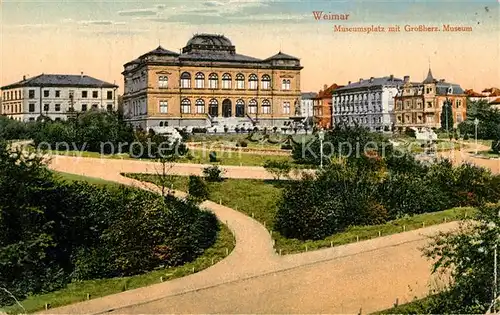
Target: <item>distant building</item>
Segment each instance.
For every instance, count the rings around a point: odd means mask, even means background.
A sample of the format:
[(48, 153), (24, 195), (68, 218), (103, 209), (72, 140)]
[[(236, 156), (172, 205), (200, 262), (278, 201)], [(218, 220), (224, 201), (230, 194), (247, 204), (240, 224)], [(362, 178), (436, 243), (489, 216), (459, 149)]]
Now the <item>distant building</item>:
[(395, 127), (401, 131), (409, 127), (424, 128), (441, 128), (441, 113), (444, 104), (448, 102), (452, 108), (454, 125), (456, 126), (466, 119), (466, 95), (463, 89), (457, 84), (445, 82), (445, 80), (435, 80), (430, 69), (426, 78), (423, 82), (410, 82), (409, 77), (405, 77), (405, 81), (400, 90), (395, 98), (396, 106), (395, 111), (396, 120)]
[(325, 84), (323, 88), (313, 100), (313, 109), (314, 123), (317, 127), (321, 128), (328, 129), (332, 128), (332, 96), (333, 92), (341, 86), (334, 83), (330, 86)]
[(391, 75), (377, 78), (373, 77), (367, 80), (361, 79), (355, 82), (351, 82), (346, 86), (336, 89), (333, 96), (333, 120), (335, 124), (344, 123), (350, 125), (357, 125), (366, 127), (373, 131), (388, 131), (392, 128), (394, 121), (394, 98), (404, 81)]
[(471, 89), (465, 90), (465, 92), (464, 92), (469, 100), (474, 101), (478, 101), (482, 100), (491, 103), (495, 101), (499, 98), (500, 98), (500, 89), (493, 87), (491, 88), (485, 89), (480, 93), (476, 92)]
[(300, 114), (309, 125), (312, 124), (313, 112), (313, 108), (314, 98), (316, 98), (318, 94), (313, 92), (306, 92), (301, 94), (300, 107)]
[(79, 75), (42, 74), (31, 78), (23, 77), (23, 80), (6, 86), (1, 87), (2, 95), (2, 113), (10, 118), (21, 121), (35, 121), (38, 117), (43, 116), (49, 117), (53, 120), (64, 120), (75, 113), (81, 111), (83, 112), (91, 109), (116, 110), (117, 108), (116, 90), (118, 86), (94, 78), (83, 74)]
[(295, 116), (300, 96), (300, 72), (302, 67), (298, 58), (280, 52), (266, 59), (260, 59), (236, 53), (236, 48), (226, 36), (212, 34), (197, 34), (190, 39), (180, 53), (175, 52), (159, 47), (125, 64), (123, 74), (125, 82), (123, 99), (125, 117), (131, 124), (147, 129), (157, 126), (226, 126), (231, 129), (240, 126), (282, 126), (291, 121), (290, 117)]

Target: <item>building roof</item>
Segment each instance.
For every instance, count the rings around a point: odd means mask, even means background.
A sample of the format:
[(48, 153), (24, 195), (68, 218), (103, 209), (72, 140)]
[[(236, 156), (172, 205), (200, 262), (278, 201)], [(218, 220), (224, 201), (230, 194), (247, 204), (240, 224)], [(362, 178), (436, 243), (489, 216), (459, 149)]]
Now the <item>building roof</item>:
[(305, 93), (301, 93), (301, 98), (304, 99), (312, 99), (316, 97), (317, 97), (318, 94), (314, 92), (303, 92)]
[(316, 97), (316, 99), (331, 98), (334, 91), (340, 89), (338, 88), (342, 88), (344, 86), (340, 86), (335, 83), (321, 91), (320, 90)]
[(266, 59), (265, 60), (265, 61), (274, 60), (294, 60), (298, 61), (299, 59), (293, 56), (283, 53), (280, 50), (278, 53)]
[(116, 88), (119, 86), (85, 75), (75, 75), (53, 74), (42, 74), (37, 76), (29, 78), (24, 79), (18, 82), (2, 87), (1, 90), (5, 89), (21, 87), (78, 87), (101, 88)]
[(468, 89), (464, 91), (465, 94), (470, 97), (486, 97), (486, 96), (480, 93), (473, 91), (473, 89)]
[(396, 78), (391, 75), (392, 76), (390, 76), (375, 78), (366, 79), (366, 80), (361, 79), (358, 81), (349, 84), (343, 87), (336, 89), (336, 91), (343, 91), (352, 89), (365, 88), (377, 86), (394, 85), (401, 85), (405, 83), (402, 79)]
[(257, 58), (252, 57), (240, 54), (233, 54), (223, 53), (212, 51), (193, 51), (188, 53), (184, 53), (179, 56), (179, 60), (185, 60), (216, 61), (239, 62), (262, 62), (262, 60)]
[(443, 81), (439, 81), (436, 85), (436, 94), (439, 95), (452, 95), (465, 94), (464, 90), (458, 84), (448, 83)]
[(179, 56), (179, 53), (178, 53), (165, 49), (160, 45), (155, 49), (145, 54), (138, 58), (142, 58), (145, 57), (149, 55), (164, 56)]
[(500, 104), (500, 98), (498, 98), (496, 99), (489, 103), (492, 104)]
[(201, 45), (222, 46), (229, 46), (229, 47), (233, 46), (231, 42), (228, 38), (223, 35), (209, 34), (204, 33), (200, 34), (196, 34), (187, 42), (186, 46), (193, 45)]
[(426, 78), (423, 82), (425, 84), (429, 84), (437, 82), (436, 78), (435, 80), (432, 74), (431, 68), (429, 66), (428, 74)]

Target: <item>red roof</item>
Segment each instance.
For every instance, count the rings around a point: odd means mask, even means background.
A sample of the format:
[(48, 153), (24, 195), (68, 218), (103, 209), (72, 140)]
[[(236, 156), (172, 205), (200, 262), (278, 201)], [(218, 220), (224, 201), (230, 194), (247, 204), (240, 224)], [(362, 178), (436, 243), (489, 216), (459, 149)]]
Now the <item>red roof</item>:
[(486, 97), (486, 96), (480, 93), (476, 92), (471, 89), (467, 89), (466, 91), (465, 89), (465, 94), (470, 97)]
[(496, 99), (489, 103), (492, 104), (500, 104), (500, 98), (498, 98)]
[(335, 83), (333, 84), (324, 90), (320, 90), (316, 99), (331, 98), (332, 96), (333, 91), (337, 89), (337, 88), (344, 87), (339, 85), (338, 85)]

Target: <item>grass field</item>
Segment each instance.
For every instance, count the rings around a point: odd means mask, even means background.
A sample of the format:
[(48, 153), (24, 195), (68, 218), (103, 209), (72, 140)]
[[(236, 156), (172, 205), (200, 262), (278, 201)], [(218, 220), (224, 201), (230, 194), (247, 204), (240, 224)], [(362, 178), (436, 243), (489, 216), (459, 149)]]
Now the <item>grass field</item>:
[[(49, 293), (31, 296), (20, 302), (28, 313), (36, 312), (45, 308), (45, 304), (50, 304), (51, 308), (62, 306), (86, 300), (89, 293), (92, 299), (158, 283), (189, 275), (194, 272), (198, 272), (211, 266), (226, 257), (226, 254), (233, 250), (235, 243), (233, 235), (225, 225), (219, 223), (221, 228), (218, 234), (216, 242), (213, 246), (206, 250), (202, 255), (192, 262), (177, 267), (160, 269), (139, 275), (127, 277), (106, 279), (92, 280), (70, 283), (66, 288)], [(1, 311), (12, 313), (26, 313), (17, 305), (13, 305), (0, 310)]]
[(106, 185), (119, 186), (119, 184), (115, 182), (108, 181), (98, 178), (89, 177), (85, 176), (68, 173), (54, 171), (55, 174), (57, 178), (63, 180), (71, 182), (76, 181), (85, 181), (91, 184), (98, 185)]
[(500, 158), (500, 154), (496, 153), (493, 153), (493, 151), (478, 151), (478, 155), (488, 158), (494, 158), (492, 159), (499, 158)]
[[(275, 248), (283, 254), (295, 253), (355, 242), (361, 240), (398, 233), (440, 223), (458, 220), (472, 216), (474, 208), (454, 208), (445, 211), (423, 214), (394, 220), (381, 225), (365, 226), (354, 226), (345, 231), (317, 241), (304, 241), (286, 238), (276, 232), (272, 233), (275, 243)], [(210, 200), (215, 201), (251, 216), (272, 230), (278, 202), (286, 182), (280, 181), (240, 179), (226, 179), (221, 183), (208, 183)], [(171, 183), (175, 189), (187, 191), (188, 177), (174, 176)], [(140, 180), (159, 183), (158, 176), (149, 174), (125, 174), (128, 176)]]

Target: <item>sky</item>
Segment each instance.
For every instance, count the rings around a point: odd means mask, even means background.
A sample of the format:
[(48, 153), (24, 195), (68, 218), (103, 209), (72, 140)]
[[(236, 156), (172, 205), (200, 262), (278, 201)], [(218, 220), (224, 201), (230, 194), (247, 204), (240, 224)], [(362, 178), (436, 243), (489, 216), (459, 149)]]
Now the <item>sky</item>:
[[(122, 65), (159, 46), (178, 52), (195, 33), (223, 34), (231, 40), (238, 53), (264, 59), (280, 51), (300, 58), (303, 69), (301, 73), (301, 91), (318, 91), (326, 84), (343, 84), (365, 78), (393, 75), (400, 78), (408, 74), (413, 82), (424, 80), (430, 64), (435, 77), (459, 84), (464, 88), (472, 88), (479, 91), (492, 86), (500, 87), (500, 0), (455, 1), (445, 0), (412, 1), (408, 0), (332, 1), (262, 0), (159, 0), (155, 1), (121, 0), (0, 0), (0, 86), (19, 81), (25, 74), (28, 78), (42, 73), (73, 74), (86, 74), (123, 87)], [(401, 32), (360, 33), (356, 32), (334, 32), (334, 25), (351, 27), (400, 25)], [(405, 32), (405, 25), (417, 26), (423, 25), (443, 28), (443, 24), (472, 27), (472, 32)], [(313, 11), (338, 14), (349, 14), (348, 20), (315, 20)]]

